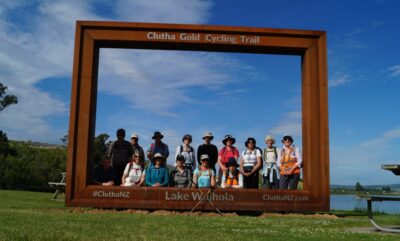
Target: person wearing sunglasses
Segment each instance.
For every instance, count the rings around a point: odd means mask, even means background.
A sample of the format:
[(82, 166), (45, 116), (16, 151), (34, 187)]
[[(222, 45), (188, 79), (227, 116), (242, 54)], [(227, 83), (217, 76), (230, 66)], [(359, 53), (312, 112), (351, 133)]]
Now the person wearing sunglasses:
[(185, 160), (184, 163), (185, 167), (193, 173), (193, 172), (196, 167), (196, 157), (194, 148), (190, 145), (192, 142), (192, 136), (189, 134), (185, 134), (182, 139), (182, 144), (177, 146), (176, 150), (175, 159), (176, 160), (179, 155), (182, 155), (183, 156)]
[(261, 154), (260, 150), (256, 147), (256, 142), (255, 138), (251, 137), (249, 137), (245, 143), (246, 149), (246, 150), (242, 152), (240, 163), (240, 170), (242, 174), (243, 172), (243, 182), (244, 188), (246, 188), (257, 189), (258, 187), (259, 171), (261, 167), (262, 163), (261, 158)]
[(215, 166), (217, 162), (218, 158), (218, 151), (217, 147), (213, 144), (210, 142), (212, 141), (214, 137), (211, 132), (207, 131), (206, 131), (203, 136), (204, 143), (198, 146), (197, 152), (197, 156), (198, 164), (201, 165), (200, 158), (202, 155), (207, 154), (209, 157), (209, 165), (212, 170), (216, 173), (216, 169)]
[(297, 186), (300, 178), (300, 172), (302, 165), (302, 157), (298, 147), (294, 146), (293, 143), (294, 142), (292, 137), (286, 134), (282, 139), (283, 147), (280, 152), (280, 155), (278, 155), (277, 165), (280, 171), (279, 189), (284, 189), (297, 190)]

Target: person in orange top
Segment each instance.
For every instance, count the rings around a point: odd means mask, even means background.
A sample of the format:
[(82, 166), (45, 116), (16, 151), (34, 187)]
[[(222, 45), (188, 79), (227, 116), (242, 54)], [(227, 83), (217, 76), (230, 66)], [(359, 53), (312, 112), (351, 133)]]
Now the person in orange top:
[(301, 154), (298, 148), (293, 145), (293, 139), (290, 135), (286, 135), (282, 138), (282, 142), (284, 145), (280, 152), (280, 155), (278, 155), (277, 165), (280, 171), (280, 175), (281, 175), (279, 183), (279, 189), (286, 189), (297, 190), (297, 186), (300, 178), (300, 170), (302, 166), (302, 159)]
[(221, 186), (223, 188), (243, 188), (243, 176), (238, 169), (237, 170), (238, 165), (235, 159), (231, 157), (228, 161), (227, 165), (228, 169), (224, 172), (222, 177)]

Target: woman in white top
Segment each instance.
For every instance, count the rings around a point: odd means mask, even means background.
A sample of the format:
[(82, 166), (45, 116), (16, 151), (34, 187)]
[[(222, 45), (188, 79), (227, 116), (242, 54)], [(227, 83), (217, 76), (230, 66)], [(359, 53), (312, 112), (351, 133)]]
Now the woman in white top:
[(260, 150), (256, 147), (256, 142), (255, 138), (251, 137), (249, 137), (245, 143), (245, 145), (247, 148), (246, 150), (242, 152), (242, 154), (240, 164), (240, 170), (242, 173), (244, 177), (244, 188), (250, 188), (257, 189), (258, 187), (258, 181), (259, 173), (258, 175), (259, 169), (260, 169), (262, 164), (261, 161), (261, 154)]
[(122, 182), (121, 186), (131, 186), (129, 187), (136, 186), (142, 186), (145, 180), (145, 171), (143, 163), (143, 160), (142, 160), (139, 152), (135, 152), (132, 158), (134, 160), (127, 164), (122, 177)]
[(187, 169), (191, 171), (192, 174), (196, 167), (196, 157), (194, 148), (190, 145), (192, 141), (192, 136), (189, 134), (185, 134), (182, 139), (183, 144), (176, 147), (175, 161), (179, 154), (180, 155), (184, 156), (185, 160), (184, 164)]

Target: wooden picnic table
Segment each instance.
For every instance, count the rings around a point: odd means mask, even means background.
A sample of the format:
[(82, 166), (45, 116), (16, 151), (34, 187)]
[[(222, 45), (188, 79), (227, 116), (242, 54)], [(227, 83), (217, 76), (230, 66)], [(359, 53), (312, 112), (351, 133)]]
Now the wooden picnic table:
[[(380, 231), (398, 233), (400, 233), (400, 228), (384, 228), (380, 226), (374, 221), (372, 211), (372, 202), (377, 201), (381, 202), (384, 201), (400, 201), (400, 196), (379, 195), (371, 195), (367, 197), (366, 196), (368, 212), (368, 216), (369, 220), (374, 227)], [(400, 165), (396, 164), (386, 164), (381, 166), (382, 169), (386, 170), (391, 171), (396, 175), (400, 175)]]
[(48, 182), (48, 183), (50, 186), (55, 188), (56, 190), (54, 194), (52, 199), (55, 200), (57, 200), (58, 195), (62, 193), (65, 193), (66, 179), (66, 172), (62, 172), (61, 174), (62, 176), (61, 180), (58, 182)]

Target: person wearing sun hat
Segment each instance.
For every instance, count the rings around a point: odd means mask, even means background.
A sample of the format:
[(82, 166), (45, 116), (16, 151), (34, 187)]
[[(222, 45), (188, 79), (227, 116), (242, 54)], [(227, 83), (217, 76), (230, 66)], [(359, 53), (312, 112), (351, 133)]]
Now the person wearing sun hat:
[(242, 173), (244, 177), (244, 188), (248, 188), (257, 189), (258, 187), (258, 183), (259, 171), (261, 167), (262, 164), (261, 159), (261, 154), (260, 150), (256, 147), (256, 142), (255, 138), (251, 137), (249, 137), (245, 143), (246, 149), (246, 150), (242, 152), (240, 164), (240, 170)]
[(302, 165), (302, 157), (299, 148), (293, 145), (293, 138), (289, 135), (285, 135), (282, 139), (283, 147), (281, 150), (277, 160), (277, 165), (280, 171), (279, 189), (286, 189), (297, 190), (297, 186), (300, 178), (300, 172)]
[(234, 158), (230, 158), (228, 161), (227, 165), (228, 169), (223, 173), (221, 184), (221, 188), (242, 188), (243, 186), (243, 176), (237, 168), (239, 166)]
[(267, 145), (265, 149), (264, 148), (263, 159), (264, 161), (262, 170), (263, 184), (263, 188), (270, 189), (279, 189), (279, 180), (280, 176), (279, 171), (277, 164), (278, 154), (280, 153), (280, 149), (275, 146), (274, 147), (275, 142), (275, 138), (271, 135), (267, 135), (265, 138), (265, 142)]
[(142, 147), (139, 144), (139, 135), (135, 133), (132, 133), (130, 138), (130, 142), (132, 146), (134, 153), (137, 152), (139, 152), (140, 157), (143, 162), (145, 159), (144, 151)]
[(209, 157), (207, 154), (203, 154), (200, 158), (200, 160), (202, 164), (197, 167), (194, 172), (193, 175), (193, 184), (199, 188), (207, 188), (214, 187), (216, 183), (215, 174), (215, 172), (210, 168), (209, 167)]
[(164, 135), (160, 134), (162, 133), (158, 131), (155, 131), (152, 138), (154, 141), (154, 143), (152, 143), (147, 151), (147, 158), (148, 156), (149, 160), (152, 160), (155, 154), (158, 153), (162, 154), (166, 161), (169, 155), (169, 150), (168, 145), (162, 142)]
[(169, 180), (169, 174), (168, 169), (164, 166), (165, 161), (165, 157), (161, 154), (160, 153), (156, 153), (152, 159), (152, 165), (150, 165), (146, 168), (145, 181), (146, 186), (159, 187), (164, 187), (168, 186)]
[(239, 156), (239, 152), (237, 148), (233, 146), (236, 142), (235, 137), (234, 139), (232, 135), (226, 135), (222, 141), (224, 145), (224, 146), (219, 152), (218, 156), (219, 172), (219, 177), (222, 177), (222, 173), (226, 171), (227, 170), (227, 166), (226, 165), (228, 162), (229, 158), (233, 158), (237, 161)]
[(132, 157), (132, 161), (127, 164), (122, 177), (122, 182), (121, 186), (126, 186), (130, 187), (137, 186), (135, 187), (141, 186), (144, 184), (145, 178), (145, 170), (142, 157), (141, 156), (139, 151), (136, 151)]
[(185, 162), (184, 163), (185, 167), (193, 173), (194, 170), (196, 166), (196, 157), (194, 148), (190, 145), (192, 142), (192, 136), (189, 134), (185, 134), (182, 139), (182, 144), (177, 146), (176, 151), (175, 158), (176, 160), (178, 156), (181, 155), (185, 158)]
[(192, 172), (188, 169), (186, 168), (185, 163), (185, 157), (182, 155), (178, 155), (176, 158), (176, 164), (175, 169), (171, 171), (170, 176), (170, 182), (169, 182), (171, 187), (188, 188), (192, 187)]
[(218, 158), (218, 150), (216, 146), (212, 144), (211, 143), (214, 137), (211, 132), (207, 131), (206, 131), (203, 136), (202, 138), (204, 141), (204, 143), (198, 146), (197, 152), (197, 156), (198, 164), (201, 165), (200, 158), (201, 155), (206, 154), (209, 156), (209, 165), (211, 169), (215, 172), (216, 172), (216, 170), (215, 166), (217, 162)]

